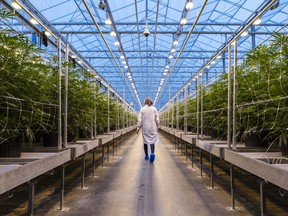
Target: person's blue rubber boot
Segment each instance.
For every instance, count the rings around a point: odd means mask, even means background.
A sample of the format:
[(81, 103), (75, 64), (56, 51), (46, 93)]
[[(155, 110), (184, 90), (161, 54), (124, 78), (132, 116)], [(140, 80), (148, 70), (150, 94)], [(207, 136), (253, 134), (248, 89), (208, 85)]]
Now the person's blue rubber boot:
[(155, 154), (153, 153), (151, 153), (150, 157), (150, 161), (152, 164), (155, 159)]
[(149, 156), (145, 156), (145, 160), (149, 160)]

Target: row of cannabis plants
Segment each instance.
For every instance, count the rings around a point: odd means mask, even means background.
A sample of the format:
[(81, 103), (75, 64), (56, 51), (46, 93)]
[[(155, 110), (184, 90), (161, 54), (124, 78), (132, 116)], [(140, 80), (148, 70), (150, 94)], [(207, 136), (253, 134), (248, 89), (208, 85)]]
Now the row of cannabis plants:
[[(260, 45), (248, 53), (242, 63), (236, 67), (237, 77), (236, 93), (237, 97), (236, 116), (237, 141), (246, 141), (246, 145), (271, 146), (277, 146), (285, 147), (288, 143), (288, 89), (287, 85), (288, 81), (288, 35), (275, 33), (270, 41), (268, 45), (264, 44)], [(226, 138), (228, 129), (227, 130), (228, 84), (228, 74), (223, 74), (220, 79), (212, 84), (203, 91), (203, 117), (204, 121), (203, 128), (203, 132), (216, 138)], [(197, 126), (197, 101), (195, 97), (188, 100), (188, 112), (187, 116), (188, 120), (188, 130), (196, 132)], [(179, 105), (180, 121), (180, 128), (183, 128), (184, 101), (170, 108), (170, 125), (176, 126), (176, 109)], [(231, 79), (231, 88), (233, 89), (233, 73)]]
[[(21, 145), (23, 143), (37, 143), (34, 145), (54, 146), (58, 146), (57, 139), (58, 109), (58, 65), (57, 58), (52, 58), (48, 61), (42, 58), (43, 51), (32, 43), (26, 37), (6, 28), (0, 29), (0, 152), (5, 153), (6, 149)], [(75, 68), (68, 63), (62, 63), (62, 69), (64, 72), (66, 64), (69, 64), (68, 110), (67, 114), (68, 118), (67, 126), (69, 137), (80, 136), (84, 133), (90, 137), (96, 121), (98, 133), (102, 133), (107, 131), (108, 106), (106, 92), (100, 92), (96, 78), (81, 68)], [(135, 123), (136, 119), (135, 115), (125, 110), (119, 102), (115, 99), (110, 98), (109, 105), (110, 129), (113, 130), (127, 126), (129, 118), (129, 124)], [(1, 19), (8, 19), (11, 15), (1, 8), (0, 13)], [(63, 102), (65, 90), (64, 85), (64, 76), (61, 77), (62, 87), (62, 112), (64, 109)], [(63, 121), (63, 112), (61, 116)]]

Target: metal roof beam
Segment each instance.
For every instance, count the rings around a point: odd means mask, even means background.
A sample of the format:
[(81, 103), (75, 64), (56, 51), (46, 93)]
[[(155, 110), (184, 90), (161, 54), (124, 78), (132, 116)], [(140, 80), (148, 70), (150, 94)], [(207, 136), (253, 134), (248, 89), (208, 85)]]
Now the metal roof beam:
[[(207, 34), (211, 35), (212, 34), (219, 34), (223, 35), (228, 34), (235, 34), (235, 31), (194, 31), (193, 34)], [(93, 31), (86, 31), (80, 30), (78, 31), (60, 31), (61, 34), (99, 34), (99, 32)], [(175, 34), (175, 31), (150, 31), (150, 34), (153, 35), (159, 34), (163, 34), (167, 35), (168, 34)], [(248, 34), (261, 35), (271, 34), (274, 33), (273, 31), (269, 32), (270, 31), (266, 31), (264, 32), (248, 32)], [(139, 32), (135, 31), (116, 31), (120, 34), (139, 34)], [(111, 31), (102, 31), (102, 34), (110, 34)], [(183, 31), (182, 34), (187, 34), (190, 32), (186, 31)], [(25, 33), (28, 34), (32, 32), (30, 32)]]
[[(238, 27), (243, 26), (243, 23), (224, 23), (226, 22), (220, 23), (205, 23), (201, 22), (203, 23), (197, 23), (196, 26), (206, 26), (204, 27), (211, 26), (234, 26)], [(94, 25), (94, 23), (90, 22), (54, 22), (51, 24), (55, 26), (60, 25), (77, 26), (81, 26)], [(120, 25), (127, 26), (132, 26), (141, 25), (145, 26), (147, 24), (144, 22), (137, 23), (133, 22), (120, 22), (115, 24), (117, 25), (115, 26), (122, 26)], [(160, 26), (177, 26), (178, 28), (179, 22), (175, 22), (171, 23), (167, 22), (158, 22), (157, 25)], [(287, 25), (284, 23), (266, 23), (268, 24), (263, 23), (265, 24), (260, 24), (257, 26), (274, 26), (278, 27)], [(98, 23), (99, 26), (108, 26), (104, 23)], [(157, 23), (149, 22), (149, 26), (155, 25)], [(187, 26), (191, 26), (194, 24), (190, 22), (185, 25)]]

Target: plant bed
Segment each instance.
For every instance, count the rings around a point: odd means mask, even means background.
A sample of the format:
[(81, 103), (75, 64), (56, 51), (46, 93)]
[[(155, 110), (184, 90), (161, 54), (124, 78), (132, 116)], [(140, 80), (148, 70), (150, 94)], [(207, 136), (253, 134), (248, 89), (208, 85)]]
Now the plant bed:
[(13, 139), (5, 141), (4, 142), (0, 144), (0, 157), (21, 157), (21, 153), (22, 145), (21, 138), (19, 137)]
[(79, 138), (91, 139), (92, 133), (91, 135), (91, 130), (85, 130), (81, 129), (80, 131), (79, 129)]
[(43, 147), (58, 147), (58, 132), (56, 131), (51, 131), (48, 133), (44, 133), (43, 136)]

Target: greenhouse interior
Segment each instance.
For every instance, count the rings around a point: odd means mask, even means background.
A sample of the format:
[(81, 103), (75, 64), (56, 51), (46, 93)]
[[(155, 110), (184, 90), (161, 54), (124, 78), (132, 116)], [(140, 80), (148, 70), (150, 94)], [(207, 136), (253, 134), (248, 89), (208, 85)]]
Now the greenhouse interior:
[(257, 215), (288, 216), (288, 0), (280, 0), (101, 0), (0, 0), (0, 215), (13, 216), (17, 215), (138, 216), (192, 216)]

